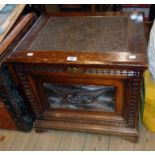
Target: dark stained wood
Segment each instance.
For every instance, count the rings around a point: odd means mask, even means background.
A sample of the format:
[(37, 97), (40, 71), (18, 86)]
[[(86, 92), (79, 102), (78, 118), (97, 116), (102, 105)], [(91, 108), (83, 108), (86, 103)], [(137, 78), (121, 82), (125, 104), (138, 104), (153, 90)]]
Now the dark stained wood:
[[(65, 65), (63, 64), (85, 65), (96, 66), (94, 65), (101, 66), (114, 66), (118, 67), (119, 66), (123, 68), (126, 68), (127, 65), (129, 66), (127, 68), (133, 68), (137, 67), (142, 68), (147, 68), (147, 64), (146, 62), (147, 60), (145, 55), (143, 54), (134, 54), (136, 57), (136, 61), (135, 59), (133, 60), (129, 59), (129, 56), (132, 56), (132, 54), (126, 52), (122, 53), (122, 52), (113, 53), (109, 53), (107, 52), (103, 54), (85, 52), (81, 54), (80, 52), (63, 52), (57, 51), (59, 52), (53, 51), (49, 54), (49, 52), (43, 51), (34, 51), (36, 52), (30, 51), (25, 51), (21, 52), (15, 52), (10, 55), (6, 61), (9, 62), (17, 62), (38, 64), (40, 63), (47, 64), (58, 64)], [(67, 61), (67, 57), (69, 56), (73, 56), (77, 57), (77, 61), (75, 62)], [(28, 56), (28, 53), (33, 53), (33, 56)]]
[(99, 133), (103, 133), (115, 135), (123, 136), (127, 138), (135, 138), (136, 141), (138, 137), (138, 131), (132, 128), (116, 127), (112, 126), (96, 125), (91, 124), (87, 123), (87, 124), (76, 123), (56, 121), (49, 121), (41, 120), (37, 120), (35, 123), (35, 127), (38, 128), (38, 127), (46, 130), (47, 129), (55, 129), (66, 130), (70, 130), (77, 131), (75, 130), (81, 131), (85, 131)]
[(17, 25), (15, 29), (14, 27), (14, 30), (9, 33), (9, 34), (3, 41), (0, 45), (0, 53), (1, 55), (4, 51), (5, 53), (5, 51), (8, 47), (9, 46), (12, 44), (17, 37), (23, 30), (28, 24), (32, 19), (33, 17), (34, 19), (34, 15), (32, 12), (30, 15), (29, 13), (26, 17), (25, 15), (24, 19), (20, 22), (21, 23)]
[[(34, 25), (31, 29), (10, 55), (5, 62), (8, 65), (17, 85), (27, 99), (37, 119), (35, 121), (34, 126), (37, 131), (52, 129), (87, 131), (91, 132), (104, 133), (122, 136), (137, 143), (138, 137), (138, 114), (139, 110), (138, 107), (140, 95), (141, 84), (143, 72), (147, 67), (146, 47), (144, 38), (143, 27), (143, 21), (131, 21), (130, 15), (120, 14), (115, 13), (115, 14), (77, 13), (62, 13), (60, 14), (52, 14), (47, 16), (43, 15)], [(106, 16), (116, 18), (124, 17), (128, 20), (127, 31), (124, 35), (127, 35), (127, 41), (124, 51), (119, 51), (117, 48), (112, 51), (105, 51), (103, 52), (95, 50), (91, 51), (80, 50), (82, 51), (71, 50), (53, 50), (52, 46), (47, 50), (42, 50), (40, 46), (38, 46), (39, 49), (33, 51), (32, 45), (35, 45), (36, 37), (41, 38), (41, 45), (47, 42), (46, 40), (51, 38), (46, 36), (40, 35), (44, 29), (51, 29), (46, 27), (49, 21), (59, 20), (53, 16), (58, 16), (61, 18), (68, 16), (75, 19), (80, 17), (86, 19), (89, 15), (89, 19), (94, 18), (95, 15), (102, 16)], [(44, 90), (43, 85), (44, 82), (56, 84), (82, 85), (109, 86), (113, 86), (116, 88), (115, 97), (115, 112), (76, 110), (56, 108), (51, 108)], [(76, 61), (67, 61), (68, 56), (78, 57)], [(58, 39), (56, 43), (60, 43)], [(112, 27), (111, 29), (107, 31), (112, 31)], [(81, 28), (77, 30), (81, 31)], [(37, 34), (38, 30), (40, 33)], [(88, 34), (87, 39), (89, 39)], [(40, 37), (45, 37), (44, 39)]]
[[(146, 42), (144, 35), (145, 34), (144, 31), (144, 26), (142, 14), (138, 17), (140, 18), (141, 16), (141, 21), (136, 21), (130, 20), (129, 25), (129, 41), (128, 39), (129, 43), (129, 51), (131, 51), (131, 52), (136, 54), (138, 50), (139, 51), (140, 51), (144, 54), (146, 54), (147, 49)], [(131, 14), (130, 17), (131, 19)]]
[(121, 16), (119, 15), (124, 16), (125, 16), (127, 15), (120, 12), (52, 12), (54, 13), (49, 13), (48, 15), (49, 17), (54, 16), (62, 17), (71, 16), (75, 17), (78, 16)]
[(15, 122), (13, 121), (6, 108), (3, 102), (1, 100), (0, 103), (0, 128), (3, 129), (11, 129), (15, 130), (16, 128)]

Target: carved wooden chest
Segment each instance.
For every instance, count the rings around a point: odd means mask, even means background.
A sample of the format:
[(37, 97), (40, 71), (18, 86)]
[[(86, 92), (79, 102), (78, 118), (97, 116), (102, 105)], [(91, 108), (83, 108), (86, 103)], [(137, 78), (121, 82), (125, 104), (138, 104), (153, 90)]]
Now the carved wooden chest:
[(143, 17), (139, 14), (130, 15), (114, 14), (96, 14), (97, 16), (93, 14), (58, 14), (47, 16), (42, 16), (34, 25), (8, 58), (7, 63), (8, 67), (14, 78), (16, 85), (20, 89), (36, 117), (34, 126), (37, 131), (42, 131), (50, 129), (75, 130), (110, 134), (123, 136), (123, 137), (134, 141), (138, 141), (138, 122), (139, 104), (142, 78), (143, 72), (147, 67), (146, 54), (146, 48), (143, 29)]

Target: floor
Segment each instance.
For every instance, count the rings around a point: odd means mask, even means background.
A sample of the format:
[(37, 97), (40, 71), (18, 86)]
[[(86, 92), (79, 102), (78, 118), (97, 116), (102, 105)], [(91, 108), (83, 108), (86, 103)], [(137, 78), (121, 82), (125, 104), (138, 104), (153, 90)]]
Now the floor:
[(109, 136), (98, 134), (94, 134), (82, 132), (75, 132), (59, 131), (53, 130), (39, 134), (32, 130), (31, 133), (25, 133), (17, 131), (14, 131), (0, 130), (0, 150), (53, 150), (57, 150), (61, 151), (70, 150), (91, 150), (123, 150), (155, 150), (155, 132), (154, 134), (149, 132), (143, 125), (141, 129), (139, 143), (134, 144), (127, 141), (119, 137), (113, 136)]

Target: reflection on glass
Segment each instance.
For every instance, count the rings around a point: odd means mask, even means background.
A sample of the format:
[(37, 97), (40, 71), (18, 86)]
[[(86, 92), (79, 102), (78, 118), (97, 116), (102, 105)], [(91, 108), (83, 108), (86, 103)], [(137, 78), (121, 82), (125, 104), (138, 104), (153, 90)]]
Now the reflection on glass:
[(111, 86), (96, 86), (76, 85), (70, 85), (58, 84), (44, 83), (43, 86), (45, 90), (46, 95), (51, 108), (58, 108), (71, 109), (86, 110), (93, 111), (97, 111), (114, 112), (115, 94), (115, 87)]

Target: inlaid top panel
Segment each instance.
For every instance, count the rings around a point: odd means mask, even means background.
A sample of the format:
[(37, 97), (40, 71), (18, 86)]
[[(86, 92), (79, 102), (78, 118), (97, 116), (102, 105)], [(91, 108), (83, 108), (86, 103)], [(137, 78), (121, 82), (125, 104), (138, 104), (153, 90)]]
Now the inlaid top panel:
[(54, 17), (50, 18), (40, 31), (38, 33), (33, 41), (29, 47), (29, 50), (40, 51), (44, 50), (47, 51), (62, 51), (95, 52), (103, 52), (112, 51), (121, 52), (128, 51), (128, 17), (124, 16), (119, 16), (115, 17), (111, 16), (98, 16), (94, 17)]

